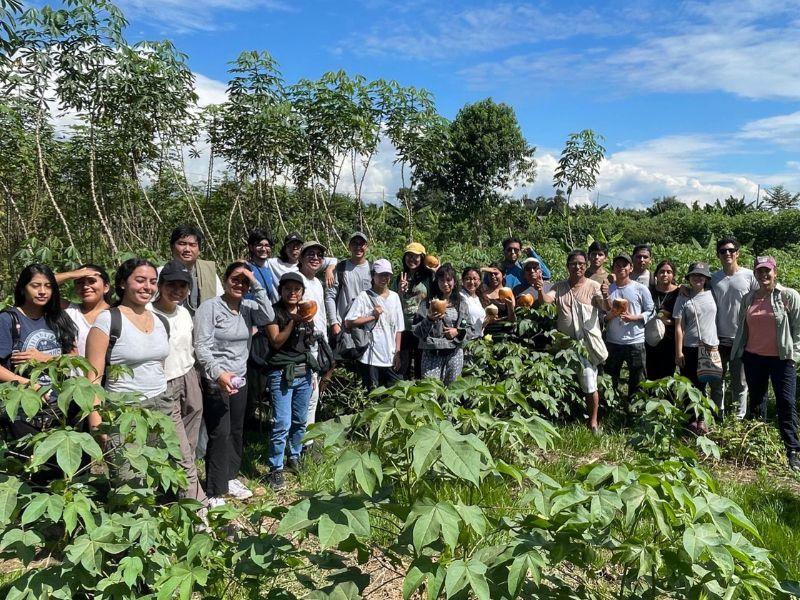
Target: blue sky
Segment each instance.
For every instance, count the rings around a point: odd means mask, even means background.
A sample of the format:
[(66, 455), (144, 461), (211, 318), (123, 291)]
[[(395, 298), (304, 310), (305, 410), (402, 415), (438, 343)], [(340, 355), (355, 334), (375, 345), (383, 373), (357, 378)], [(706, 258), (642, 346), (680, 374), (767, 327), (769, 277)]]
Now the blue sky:
[[(597, 187), (602, 202), (626, 206), (647, 205), (653, 197), (672, 193), (687, 201), (709, 201), (732, 194), (754, 200), (756, 188), (781, 184), (800, 192), (800, 0), (677, 2), (525, 2), (438, 2), (370, 0), (309, 1), (269, 0), (121, 0), (119, 4), (129, 19), (128, 40), (170, 38), (189, 58), (203, 102), (223, 100), (228, 64), (243, 50), (266, 49), (277, 59), (288, 82), (338, 69), (430, 89), (442, 114), (452, 119), (460, 107), (488, 96), (513, 105), (527, 140), (537, 147), (538, 182), (514, 193), (551, 194), (552, 171), (567, 134), (589, 127), (605, 135), (608, 152)], [(390, 148), (385, 146), (367, 181), (367, 192), (393, 194), (399, 182)]]

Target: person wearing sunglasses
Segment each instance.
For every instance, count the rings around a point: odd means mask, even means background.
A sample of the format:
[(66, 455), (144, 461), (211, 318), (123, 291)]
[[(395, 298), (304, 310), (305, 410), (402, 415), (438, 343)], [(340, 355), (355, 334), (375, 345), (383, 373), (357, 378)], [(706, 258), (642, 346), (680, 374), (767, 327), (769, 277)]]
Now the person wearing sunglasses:
[(731, 353), (732, 344), (738, 330), (739, 318), (743, 299), (746, 294), (760, 287), (752, 270), (738, 265), (740, 245), (735, 237), (723, 237), (716, 243), (716, 249), (722, 268), (713, 273), (711, 279), (711, 287), (717, 306), (717, 329), (719, 340), (719, 348), (723, 366), (723, 378), (711, 385), (711, 395), (721, 412), (725, 406), (726, 387), (724, 383), (725, 373), (730, 373), (730, 406), (740, 420), (745, 417), (748, 406), (748, 389), (741, 360), (732, 358)]
[(502, 262), (503, 272), (505, 279), (505, 286), (513, 288), (525, 281), (521, 259), (531, 257), (538, 259), (542, 274), (543, 279), (548, 280), (551, 278), (551, 271), (540, 256), (531, 248), (527, 247), (523, 249), (521, 240), (516, 235), (505, 239), (502, 243), (504, 258)]

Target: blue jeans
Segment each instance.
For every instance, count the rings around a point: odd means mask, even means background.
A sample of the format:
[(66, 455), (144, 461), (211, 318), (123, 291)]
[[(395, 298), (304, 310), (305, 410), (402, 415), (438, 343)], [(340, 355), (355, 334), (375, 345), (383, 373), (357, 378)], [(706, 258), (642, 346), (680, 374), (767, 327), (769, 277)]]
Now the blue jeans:
[(269, 463), (272, 471), (279, 471), (283, 469), (285, 452), (288, 440), (290, 458), (299, 458), (303, 446), (302, 439), (305, 434), (307, 421), (309, 400), (312, 392), (310, 370), (305, 375), (298, 377), (290, 384), (285, 380), (282, 371), (270, 371), (267, 376), (268, 386), (272, 399), (272, 423), (269, 447)]

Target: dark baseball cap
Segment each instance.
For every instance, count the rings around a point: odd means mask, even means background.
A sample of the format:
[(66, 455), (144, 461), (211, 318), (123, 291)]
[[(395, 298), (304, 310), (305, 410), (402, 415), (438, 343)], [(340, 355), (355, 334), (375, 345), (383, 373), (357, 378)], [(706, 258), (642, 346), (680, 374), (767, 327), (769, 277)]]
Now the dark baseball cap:
[(687, 280), (690, 275), (698, 274), (710, 279), (711, 275), (710, 269), (708, 263), (702, 262), (691, 263), (688, 274), (686, 276)]
[(304, 243), (302, 236), (297, 232), (290, 232), (285, 236), (283, 241), (284, 245), (294, 242)]
[(159, 283), (173, 281), (183, 281), (191, 286), (193, 282), (191, 273), (180, 261), (174, 260), (169, 261), (163, 266), (159, 276)]
[(299, 283), (305, 287), (305, 282), (302, 276), (299, 272), (295, 271), (290, 271), (283, 274), (280, 279), (280, 286), (287, 282), (292, 281)]
[(624, 259), (627, 263), (633, 265), (632, 260), (630, 255), (626, 253), (617, 253), (612, 261), (612, 265), (616, 263), (619, 259)]

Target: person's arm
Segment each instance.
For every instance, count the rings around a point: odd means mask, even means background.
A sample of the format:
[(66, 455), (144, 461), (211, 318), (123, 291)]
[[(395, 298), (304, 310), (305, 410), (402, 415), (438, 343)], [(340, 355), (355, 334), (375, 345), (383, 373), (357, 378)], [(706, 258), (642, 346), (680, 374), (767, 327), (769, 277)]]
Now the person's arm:
[(291, 318), (282, 330), (276, 322), (266, 325), (266, 331), (270, 344), (274, 350), (279, 350), (286, 342), (292, 333), (296, 322), (296, 318)]
[(335, 257), (325, 257), (320, 268), (320, 270), (324, 269), (325, 273), (325, 281), (326, 285), (331, 285), (335, 278), (335, 269), (338, 263), (338, 259)]
[(418, 339), (424, 339), (432, 335), (435, 324), (441, 323), (441, 319), (433, 320), (428, 317), (428, 300), (424, 300), (420, 305), (412, 321), (412, 332)]
[(683, 367), (685, 363), (685, 360), (682, 348), (683, 348), (684, 333), (682, 319), (677, 316), (674, 320), (674, 334), (675, 346), (674, 350), (675, 354), (675, 362), (678, 367)]
[(220, 296), (224, 294), (224, 288), (220, 279), (218, 275), (217, 276), (215, 272), (215, 280), (216, 296)]
[(251, 323), (248, 325), (257, 327), (265, 325), (274, 319), (274, 311), (267, 295), (267, 291), (258, 281), (250, 271), (246, 271), (250, 279), (250, 291), (252, 294), (252, 299), (244, 300), (249, 309)]
[(200, 304), (195, 314), (194, 321), (194, 345), (196, 358), (200, 364), (213, 380), (217, 380), (220, 374), (224, 373), (213, 353), (215, 337), (214, 316), (217, 302), (209, 300)]
[(341, 331), (342, 324), (337, 309), (337, 300), (340, 287), (340, 283), (338, 273), (334, 272), (334, 276), (329, 285), (326, 280), (325, 299), (325, 308), (328, 321), (332, 329), (334, 335), (338, 335)]
[[(86, 346), (86, 357), (92, 367), (92, 372), (87, 374), (87, 377), (94, 383), (100, 384), (102, 382), (106, 366), (106, 355), (110, 341), (109, 334), (105, 331), (97, 327), (92, 327), (87, 335)], [(95, 429), (101, 424), (101, 417), (99, 411), (93, 411), (88, 417), (88, 421), (90, 428)], [(100, 398), (95, 398), (94, 406), (100, 405)], [(98, 320), (102, 317), (98, 315)]]
[(800, 355), (800, 293), (792, 289), (787, 289), (786, 292), (790, 299), (791, 307), (786, 307), (787, 315), (789, 319), (790, 331), (792, 337), (793, 349), (793, 353), (795, 357), (795, 363)]
[(551, 271), (547, 265), (544, 260), (539, 254), (534, 251), (532, 247), (528, 247), (525, 249), (528, 257), (532, 257), (538, 259), (542, 273), (543, 278), (548, 280), (551, 279), (552, 275)]

